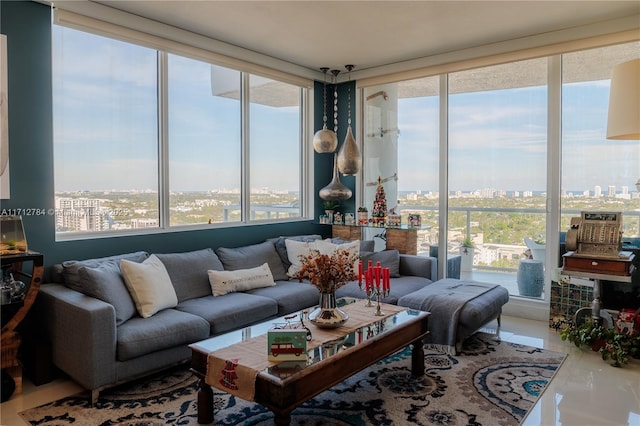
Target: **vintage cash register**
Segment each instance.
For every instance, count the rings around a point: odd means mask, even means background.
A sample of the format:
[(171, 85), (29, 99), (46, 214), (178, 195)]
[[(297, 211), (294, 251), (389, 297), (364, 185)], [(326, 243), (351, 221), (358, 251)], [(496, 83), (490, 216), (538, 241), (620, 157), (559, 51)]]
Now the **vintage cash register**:
[(622, 231), (623, 220), (621, 212), (581, 212), (581, 216), (572, 218), (566, 237), (566, 248), (568, 252), (563, 255), (563, 271), (569, 272), (573, 271), (589, 273), (622, 276), (630, 276), (633, 271), (633, 263), (634, 253), (622, 250)]

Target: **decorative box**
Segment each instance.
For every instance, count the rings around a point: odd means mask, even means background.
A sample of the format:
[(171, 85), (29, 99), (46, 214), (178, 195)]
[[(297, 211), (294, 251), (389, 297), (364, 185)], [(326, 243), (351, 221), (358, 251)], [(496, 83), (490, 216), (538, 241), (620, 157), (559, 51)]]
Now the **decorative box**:
[(353, 213), (346, 213), (345, 216), (345, 225), (350, 226), (355, 225), (355, 218)]
[(409, 226), (412, 227), (421, 227), (421, 216), (418, 214), (410, 214), (408, 217)]
[(619, 311), (615, 322), (615, 326), (617, 331), (625, 333), (632, 336), (636, 335), (640, 335), (640, 309), (636, 310), (626, 308)]
[(390, 227), (400, 227), (401, 225), (401, 215), (393, 214), (389, 214), (388, 218), (387, 219), (387, 225)]
[(365, 209), (359, 209), (357, 213), (357, 217), (358, 225), (368, 225), (369, 218), (368, 217), (368, 211)]
[(268, 361), (306, 361), (307, 357), (307, 332), (303, 329), (273, 329), (268, 331), (267, 337), (268, 341)]

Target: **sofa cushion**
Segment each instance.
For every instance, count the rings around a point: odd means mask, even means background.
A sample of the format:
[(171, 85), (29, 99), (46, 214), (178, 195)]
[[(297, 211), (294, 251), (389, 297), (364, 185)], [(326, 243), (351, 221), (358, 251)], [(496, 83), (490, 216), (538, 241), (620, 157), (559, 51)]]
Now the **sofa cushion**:
[(275, 286), (250, 290), (246, 293), (257, 295), (274, 299), (278, 305), (278, 315), (284, 315), (304, 309), (319, 303), (319, 293), (318, 288), (306, 281), (300, 282), (297, 280), (291, 280), (289, 281), (277, 281)]
[(360, 257), (363, 262), (364, 269), (367, 268), (368, 261), (372, 261), (374, 267), (378, 261), (380, 262), (382, 267), (390, 268), (390, 277), (397, 278), (395, 277), (400, 277), (399, 267), (400, 263), (400, 255), (398, 250), (383, 250), (385, 251), (373, 252), (361, 252)]
[(115, 308), (117, 326), (128, 320), (137, 314), (136, 308), (124, 281), (117, 261), (113, 260), (104, 263), (94, 268), (83, 266), (78, 269), (78, 274), (82, 282), (82, 286), (81, 291), (87, 295), (104, 301), (110, 304)]
[(154, 254), (141, 263), (132, 262), (125, 259), (120, 260), (120, 267), (126, 285), (136, 306), (137, 311), (143, 318), (147, 318), (164, 309), (176, 306), (178, 302), (177, 297), (170, 278), (164, 265)]
[(270, 298), (250, 294), (243, 292), (237, 292), (218, 297), (210, 296), (188, 300), (180, 303), (176, 308), (181, 311), (191, 313), (207, 320), (210, 327), (210, 334), (214, 335), (242, 328), (251, 324), (265, 320), (278, 314), (278, 305), (276, 301)]
[(277, 252), (280, 257), (284, 267), (285, 271), (287, 271), (291, 265), (289, 259), (285, 242), (287, 239), (296, 241), (307, 242), (313, 241), (323, 238), (317, 234), (311, 234), (309, 235), (285, 236), (281, 236), (277, 238), (268, 239), (267, 241), (273, 242)]
[(275, 286), (271, 271), (267, 263), (255, 268), (235, 270), (233, 271), (221, 271), (209, 270), (208, 275), (211, 286), (211, 290), (214, 296), (219, 296), (239, 291), (244, 291), (262, 287)]
[(125, 259), (135, 262), (142, 262), (148, 257), (148, 253), (143, 251), (100, 258), (89, 259), (80, 261), (76, 260), (66, 261), (62, 263), (64, 280), (66, 286), (82, 293), (82, 282), (78, 274), (79, 268), (84, 266), (93, 268), (97, 267), (103, 263), (109, 261)]
[(404, 296), (424, 288), (433, 282), (432, 280), (423, 277), (413, 276), (403, 276), (396, 278), (392, 279), (390, 283), (390, 295), (394, 296), (398, 299)]
[(180, 345), (187, 345), (205, 339), (209, 336), (209, 324), (203, 318), (173, 309), (166, 309), (149, 318), (135, 317), (117, 328), (117, 352), (116, 356), (118, 361), (126, 361), (150, 353)]
[(211, 248), (181, 253), (155, 254), (163, 263), (168, 273), (174, 288), (179, 302), (193, 298), (211, 295), (211, 288), (209, 283), (208, 270), (214, 270), (221, 271), (225, 268)]
[(277, 252), (273, 243), (269, 241), (257, 244), (235, 248), (227, 248), (221, 247), (215, 250), (223, 265), (225, 270), (235, 270), (259, 267), (266, 262), (271, 270), (274, 280), (287, 280), (288, 278), (281, 260)]

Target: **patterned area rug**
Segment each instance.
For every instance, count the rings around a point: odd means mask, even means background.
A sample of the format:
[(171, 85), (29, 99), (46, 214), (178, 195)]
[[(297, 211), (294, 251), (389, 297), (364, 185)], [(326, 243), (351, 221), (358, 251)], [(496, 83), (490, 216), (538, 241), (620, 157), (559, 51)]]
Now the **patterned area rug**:
[[(522, 422), (565, 359), (565, 354), (495, 340), (495, 336), (478, 333), (467, 341), (461, 353), (454, 357), (438, 347), (425, 346), (426, 375), (421, 378), (411, 377), (410, 350), (405, 350), (393, 355), (368, 368), (305, 403), (294, 411), (292, 417), (294, 425), (465, 425), (470, 426), (493, 425), (518, 425)], [(95, 407), (90, 407), (86, 395), (70, 397), (19, 413), (31, 425), (197, 425), (196, 405), (197, 379), (185, 368), (180, 368), (145, 380), (104, 391)], [(273, 416), (267, 408), (215, 391), (215, 425), (273, 425)]]

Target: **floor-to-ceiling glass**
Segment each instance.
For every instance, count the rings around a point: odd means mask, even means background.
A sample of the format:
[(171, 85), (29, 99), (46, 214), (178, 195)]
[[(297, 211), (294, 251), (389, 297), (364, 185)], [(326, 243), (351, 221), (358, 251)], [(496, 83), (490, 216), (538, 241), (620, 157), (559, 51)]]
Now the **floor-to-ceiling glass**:
[[(622, 212), (623, 232), (622, 237), (624, 251), (638, 248), (635, 237), (640, 236), (640, 144), (638, 140), (611, 140), (606, 138), (608, 115), (610, 80), (613, 68), (617, 65), (640, 57), (640, 42), (628, 43), (580, 51), (562, 55), (562, 155), (561, 233), (568, 230), (571, 217), (581, 217), (581, 211)], [(602, 291), (603, 305), (610, 310), (637, 306), (637, 301), (640, 297), (640, 282), (627, 283), (607, 282)]]
[[(482, 280), (483, 274), (491, 274), (491, 282), (501, 283), (514, 295), (538, 298), (543, 296), (544, 278), (544, 254), (533, 250), (544, 250), (546, 228), (547, 146), (547, 58), (540, 58), (458, 72), (449, 74), (448, 147), (449, 194), (448, 205), (448, 251), (462, 255), (462, 276)], [(517, 274), (524, 267), (527, 273)]]
[[(438, 76), (430, 77), (364, 88), (364, 152), (363, 175), (364, 183), (363, 206), (371, 211), (379, 181), (385, 190), (388, 209), (401, 215), (402, 224), (406, 226), (409, 222), (409, 215), (419, 215), (421, 222), (417, 235), (417, 250), (419, 254), (429, 254), (438, 243), (438, 222), (439, 116)], [(383, 245), (381, 232), (377, 230), (369, 231), (378, 245)]]

